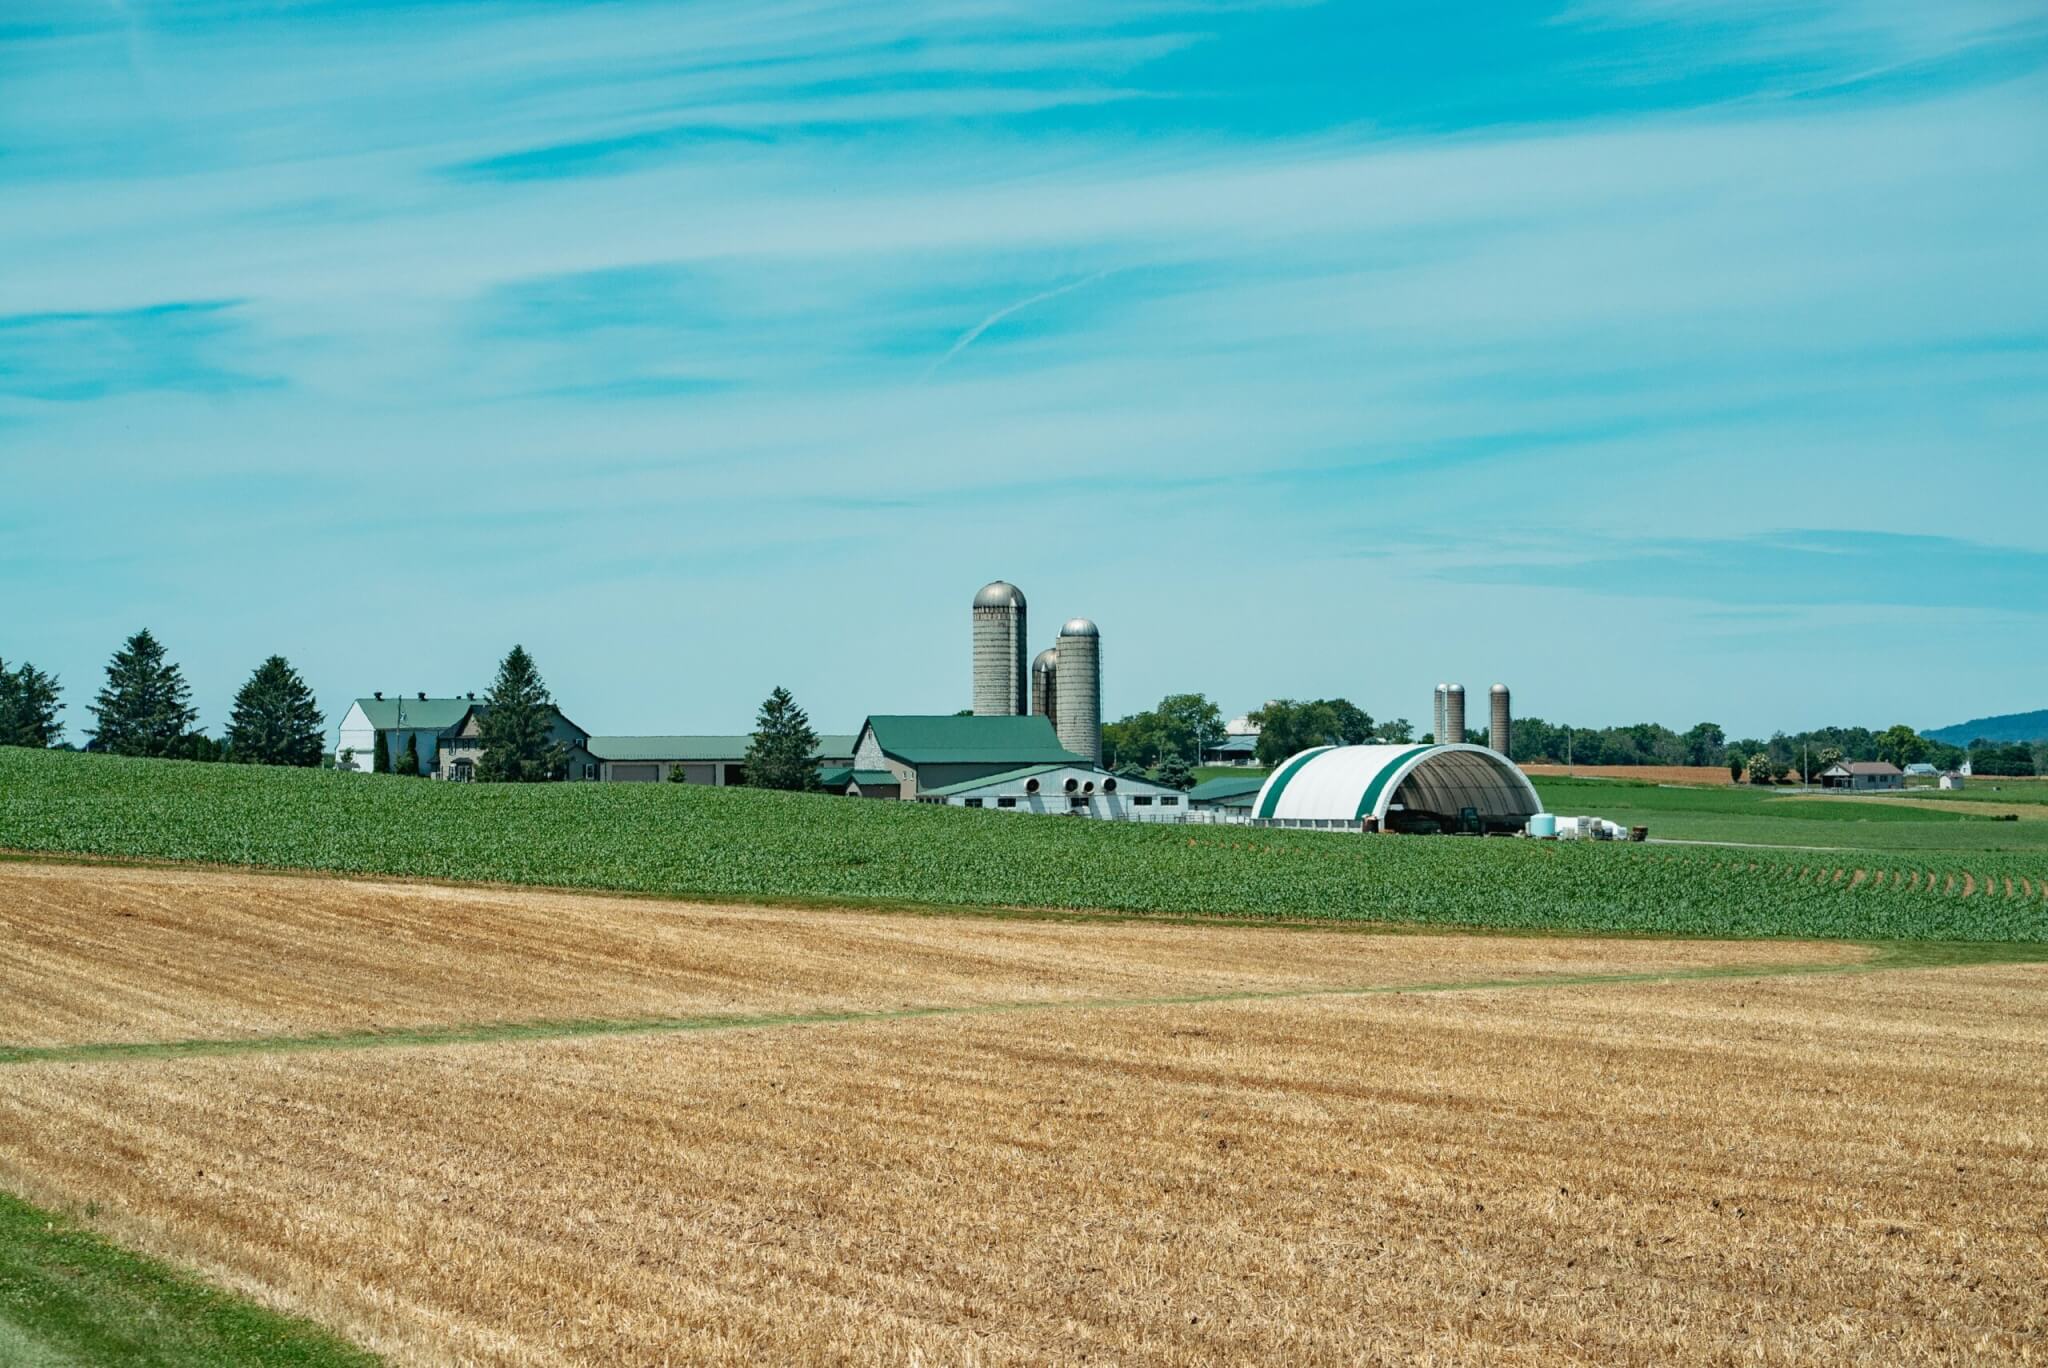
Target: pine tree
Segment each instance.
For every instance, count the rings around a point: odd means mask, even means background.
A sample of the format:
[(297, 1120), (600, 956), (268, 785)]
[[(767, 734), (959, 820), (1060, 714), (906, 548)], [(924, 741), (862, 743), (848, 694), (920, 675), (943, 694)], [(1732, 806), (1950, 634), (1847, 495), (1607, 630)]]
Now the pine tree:
[(92, 742), (97, 749), (120, 755), (154, 756), (167, 754), (189, 733), (197, 719), (197, 710), (190, 706), (190, 691), (177, 664), (166, 661), (164, 649), (146, 628), (132, 636), (113, 656), (107, 668), (107, 681), (92, 707), (97, 723)]
[(778, 685), (760, 707), (757, 725), (744, 760), (746, 784), (753, 787), (805, 792), (817, 788), (817, 751), (819, 742), (804, 710), (796, 705), (790, 692)]
[(1165, 787), (1186, 791), (1194, 785), (1194, 774), (1187, 761), (1177, 754), (1169, 754), (1161, 762), (1155, 772), (1155, 782)]
[(284, 657), (274, 654), (260, 665), (236, 695), (226, 736), (229, 757), (235, 762), (306, 767), (319, 765), (324, 749), (324, 722), (312, 691)]
[(0, 661), (0, 745), (46, 748), (55, 745), (62, 730), (57, 718), (62, 705), (57, 701), (62, 689), (56, 678), (25, 662), (12, 672)]
[(391, 760), (388, 733), (382, 730), (377, 730), (376, 735), (372, 769), (374, 773), (389, 773), (391, 769)]
[(559, 714), (532, 658), (517, 644), (503, 660), (492, 689), (487, 693), (478, 726), (482, 749), (476, 776), (480, 782), (541, 782), (565, 777), (567, 764), (566, 748), (553, 740), (551, 733)]

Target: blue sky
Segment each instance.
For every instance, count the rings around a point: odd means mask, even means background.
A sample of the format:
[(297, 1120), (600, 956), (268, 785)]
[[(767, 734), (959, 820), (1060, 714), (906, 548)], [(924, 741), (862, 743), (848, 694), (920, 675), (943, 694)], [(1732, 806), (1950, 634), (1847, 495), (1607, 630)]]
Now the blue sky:
[(1102, 624), (1109, 713), (1199, 688), (1234, 713), (1274, 696), (1349, 695), (1376, 715), (1424, 718), (1437, 679), (1514, 683), (1520, 711), (1582, 722), (1717, 720), (1742, 733), (1836, 722), (1932, 725), (2048, 704), (2048, 12), (2035, 0), (1564, 0), (1551, 4), (853, 3), (548, 4), (9, 0), (0, 35), (0, 654), (60, 672), (76, 740), (107, 653), (145, 624), (182, 660), (210, 727), (258, 659), (288, 654), (333, 711), (368, 690), (480, 690), (513, 640), (534, 651), (569, 714), (596, 732), (738, 731), (777, 682), (835, 729), (874, 711), (947, 711), (967, 701), (967, 600), (998, 575), (1025, 587), (1039, 639), (1076, 613)]

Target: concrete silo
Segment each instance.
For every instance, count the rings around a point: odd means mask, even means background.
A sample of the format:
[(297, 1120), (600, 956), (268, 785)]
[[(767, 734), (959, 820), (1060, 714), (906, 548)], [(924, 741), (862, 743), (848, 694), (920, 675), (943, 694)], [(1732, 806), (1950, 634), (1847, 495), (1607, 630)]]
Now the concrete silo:
[(1031, 709), (1033, 714), (1045, 716), (1057, 723), (1056, 688), (1058, 647), (1050, 647), (1040, 652), (1034, 659), (1031, 672)]
[(1440, 744), (1445, 741), (1446, 717), (1445, 708), (1448, 685), (1441, 682), (1434, 688), (1431, 736), (1433, 741)]
[(1496, 683), (1490, 690), (1491, 711), (1489, 736), (1491, 747), (1505, 757), (1512, 758), (1512, 714), (1510, 689), (1503, 683)]
[(975, 715), (1024, 715), (1028, 707), (1026, 604), (1024, 596), (1014, 585), (998, 580), (983, 587), (974, 597), (972, 608), (973, 690), (972, 710)]
[(1053, 712), (1057, 737), (1064, 748), (1100, 764), (1102, 757), (1101, 728), (1101, 653), (1099, 632), (1095, 624), (1082, 617), (1065, 622), (1058, 637)]
[(1466, 692), (1464, 686), (1454, 683), (1445, 686), (1444, 705), (1444, 731), (1436, 738), (1440, 744), (1465, 744), (1465, 710)]

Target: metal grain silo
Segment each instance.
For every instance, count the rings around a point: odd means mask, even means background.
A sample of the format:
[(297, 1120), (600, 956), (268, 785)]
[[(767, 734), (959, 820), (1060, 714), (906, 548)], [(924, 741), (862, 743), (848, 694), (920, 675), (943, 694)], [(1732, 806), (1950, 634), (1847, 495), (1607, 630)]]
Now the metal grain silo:
[(1444, 731), (1438, 738), (1439, 743), (1465, 744), (1465, 688), (1460, 684), (1452, 683), (1445, 687)]
[(1435, 688), (1433, 696), (1433, 719), (1431, 733), (1432, 740), (1440, 744), (1444, 741), (1446, 729), (1446, 698), (1449, 686), (1441, 681)]
[(1038, 654), (1034, 659), (1031, 672), (1031, 698), (1032, 712), (1056, 721), (1057, 715), (1055, 692), (1056, 687), (1058, 647), (1049, 647)]
[(1101, 653), (1099, 632), (1094, 623), (1082, 617), (1065, 622), (1058, 637), (1053, 712), (1057, 737), (1064, 748), (1100, 764), (1102, 757), (1101, 730)]
[(1016, 586), (999, 580), (984, 586), (974, 597), (972, 609), (973, 677), (972, 711), (976, 715), (1023, 715), (1027, 710), (1027, 672), (1026, 601)]
[(1489, 740), (1492, 748), (1505, 757), (1512, 758), (1512, 715), (1510, 689), (1503, 683), (1496, 683), (1490, 690), (1491, 711)]

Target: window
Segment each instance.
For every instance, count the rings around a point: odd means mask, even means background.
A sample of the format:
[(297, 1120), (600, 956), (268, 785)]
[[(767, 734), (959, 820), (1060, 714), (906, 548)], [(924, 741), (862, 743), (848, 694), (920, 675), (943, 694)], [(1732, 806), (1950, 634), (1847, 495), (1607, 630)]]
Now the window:
[(984, 800), (980, 798), (969, 798), (964, 800), (964, 806), (971, 808), (980, 808), (984, 806)]
[(1179, 805), (1180, 799), (1176, 796), (1170, 796), (1160, 798), (1160, 805), (1165, 806), (1175, 806)]
[(998, 797), (997, 802), (998, 808), (1015, 808), (1018, 800), (1014, 797)]
[(1132, 801), (1134, 806), (1149, 806), (1153, 804), (1153, 797), (1141, 795), (1133, 797)]

